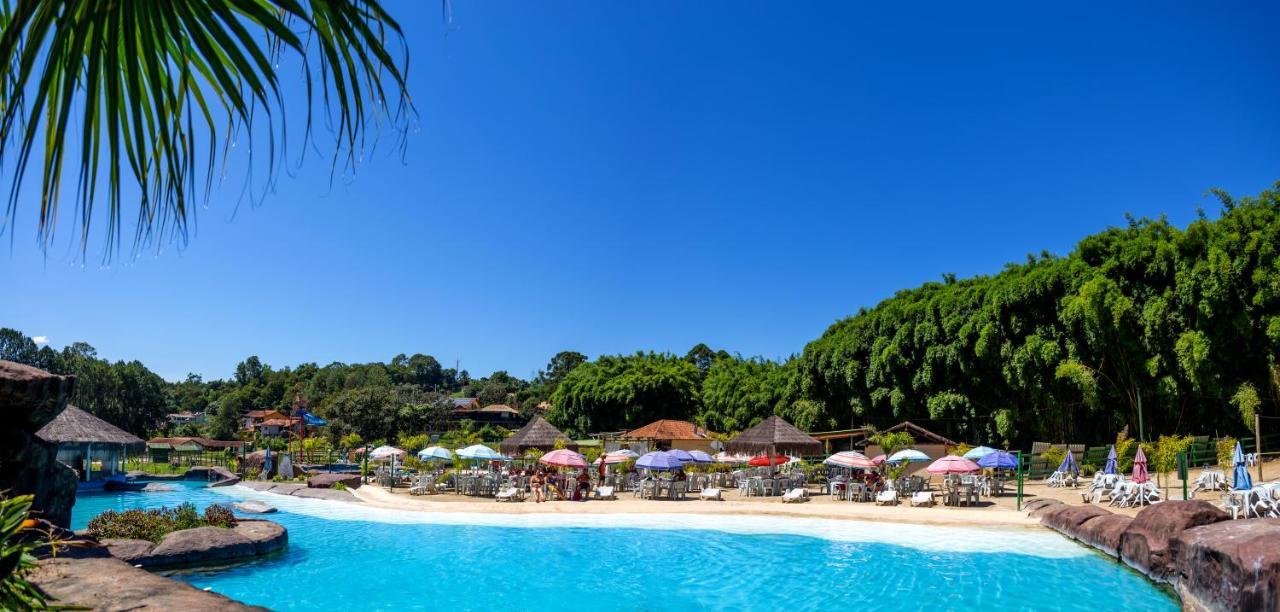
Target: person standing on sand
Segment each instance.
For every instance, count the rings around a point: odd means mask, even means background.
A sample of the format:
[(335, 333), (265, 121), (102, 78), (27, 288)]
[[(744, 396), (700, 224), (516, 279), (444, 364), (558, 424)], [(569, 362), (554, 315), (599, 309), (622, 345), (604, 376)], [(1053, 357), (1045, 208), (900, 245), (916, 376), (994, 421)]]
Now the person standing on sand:
[(599, 485), (604, 487), (607, 471), (606, 454), (602, 454), (599, 459), (600, 463), (598, 470)]

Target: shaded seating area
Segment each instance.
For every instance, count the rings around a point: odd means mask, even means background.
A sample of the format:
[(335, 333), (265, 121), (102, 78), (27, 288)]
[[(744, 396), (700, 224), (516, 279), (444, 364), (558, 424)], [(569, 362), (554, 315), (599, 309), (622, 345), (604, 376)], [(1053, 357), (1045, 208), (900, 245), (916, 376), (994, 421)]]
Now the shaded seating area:
[(823, 443), (808, 435), (780, 417), (772, 415), (726, 443), (727, 452), (754, 456), (753, 461), (760, 456), (766, 459), (762, 468), (767, 468), (768, 474), (751, 474), (739, 481), (740, 490), (745, 496), (762, 495), (771, 496), (782, 495), (789, 489), (806, 486), (804, 481), (796, 482), (796, 474), (776, 475), (776, 463), (772, 458), (782, 455), (815, 455), (823, 453)]
[(36, 433), (39, 438), (58, 445), (57, 460), (73, 469), (82, 488), (97, 488), (112, 480), (123, 480), (125, 475), (125, 459), (130, 448), (139, 451), (146, 445), (143, 440), (72, 405), (67, 405), (65, 409)]

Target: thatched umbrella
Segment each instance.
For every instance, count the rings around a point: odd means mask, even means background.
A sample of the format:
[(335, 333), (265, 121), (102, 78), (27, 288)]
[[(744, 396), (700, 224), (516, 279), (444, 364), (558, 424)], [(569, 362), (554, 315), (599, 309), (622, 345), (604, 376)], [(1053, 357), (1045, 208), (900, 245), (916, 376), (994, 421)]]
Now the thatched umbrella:
[(60, 457), (75, 456), (81, 463), (77, 476), (86, 480), (90, 478), (92, 465), (95, 460), (100, 461), (109, 475), (115, 476), (117, 465), (123, 459), (127, 448), (144, 446), (145, 441), (91, 414), (71, 405), (66, 405), (65, 409), (37, 431), (36, 435), (44, 441), (57, 444)]
[(822, 443), (801, 431), (777, 415), (769, 417), (755, 426), (743, 432), (725, 445), (728, 452), (754, 454), (767, 453), (771, 455), (782, 453), (800, 455), (813, 455), (822, 453), (824, 447)]
[(526, 425), (510, 437), (500, 443), (500, 452), (508, 456), (517, 457), (527, 450), (536, 449), (547, 451), (555, 449), (558, 440), (562, 440), (566, 449), (577, 450), (578, 445), (566, 435), (540, 416), (534, 416)]

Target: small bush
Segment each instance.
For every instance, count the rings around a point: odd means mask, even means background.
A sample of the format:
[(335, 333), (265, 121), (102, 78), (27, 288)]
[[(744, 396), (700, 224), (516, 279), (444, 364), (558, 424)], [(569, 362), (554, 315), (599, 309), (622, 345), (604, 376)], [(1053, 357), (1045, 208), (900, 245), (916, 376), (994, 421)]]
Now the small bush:
[(185, 503), (175, 508), (164, 508), (148, 510), (133, 509), (120, 512), (109, 510), (100, 514), (89, 522), (88, 531), (97, 538), (104, 539), (114, 538), (137, 539), (158, 542), (167, 534), (175, 531), (205, 526), (232, 527), (236, 524), (236, 519), (229, 509), (217, 505), (207, 508), (203, 517), (196, 511), (195, 506), (189, 503)]
[(1230, 468), (1234, 466), (1232, 457), (1237, 440), (1232, 437), (1225, 437), (1218, 440), (1216, 446), (1218, 465), (1223, 468)]
[(330, 487), (334, 490), (341, 491), (345, 491), (349, 488), (345, 484), (340, 482), (336, 482)]

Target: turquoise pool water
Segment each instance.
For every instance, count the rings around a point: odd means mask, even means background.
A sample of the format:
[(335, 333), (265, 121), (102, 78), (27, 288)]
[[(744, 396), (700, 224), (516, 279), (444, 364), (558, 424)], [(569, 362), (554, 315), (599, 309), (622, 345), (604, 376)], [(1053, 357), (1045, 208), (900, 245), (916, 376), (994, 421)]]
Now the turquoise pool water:
[(1136, 574), (1054, 534), (1023, 530), (969, 529), (809, 519), (672, 515), (553, 516), (425, 514), (262, 494), (240, 487), (205, 489), (179, 483), (179, 491), (105, 493), (80, 496), (72, 516), (77, 529), (102, 510), (155, 507), (190, 501), (198, 506), (259, 498), (282, 509), (271, 517), (289, 528), (290, 545), (284, 554), (216, 572), (190, 571), (174, 577), (243, 601), (280, 610), (394, 610), (417, 609), (480, 610), (550, 609), (559, 610), (831, 610), (855, 605), (860, 610), (1096, 610), (1178, 610), (1177, 602)]

